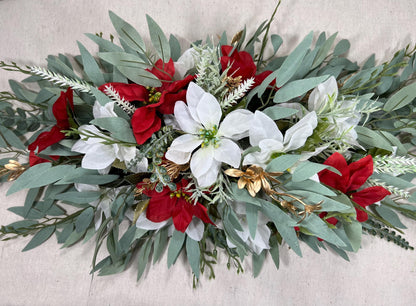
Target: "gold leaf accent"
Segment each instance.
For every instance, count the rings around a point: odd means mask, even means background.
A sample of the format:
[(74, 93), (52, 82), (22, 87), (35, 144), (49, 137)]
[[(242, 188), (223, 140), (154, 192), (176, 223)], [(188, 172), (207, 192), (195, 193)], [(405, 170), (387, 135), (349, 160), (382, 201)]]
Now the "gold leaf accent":
[(145, 211), (149, 204), (150, 200), (151, 199), (146, 199), (148, 200), (143, 200), (138, 202), (134, 211), (134, 214), (133, 223), (136, 223), (137, 220), (141, 214)]
[(240, 31), (234, 35), (231, 41), (231, 45), (238, 43), (238, 42), (241, 38), (243, 33), (243, 30)]
[(175, 163), (169, 160), (163, 160), (161, 164), (160, 165), (164, 167), (167, 171), (167, 173), (173, 182), (180, 174), (180, 172), (185, 171), (189, 169), (189, 163), (183, 164), (182, 165), (178, 164)]

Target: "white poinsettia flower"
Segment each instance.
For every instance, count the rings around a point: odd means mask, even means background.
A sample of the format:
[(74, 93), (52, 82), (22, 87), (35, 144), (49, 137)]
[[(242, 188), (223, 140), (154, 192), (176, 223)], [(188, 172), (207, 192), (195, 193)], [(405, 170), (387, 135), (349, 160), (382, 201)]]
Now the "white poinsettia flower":
[(356, 146), (359, 146), (357, 139), (357, 135), (355, 128), (358, 124), (361, 118), (360, 111), (356, 110), (357, 100), (338, 100), (338, 86), (335, 78), (332, 75), (328, 80), (318, 85), (311, 93), (308, 100), (308, 110), (316, 112), (319, 119), (326, 121), (330, 124), (329, 128), (325, 131), (325, 136), (344, 143)]
[[(138, 218), (136, 222), (136, 227), (141, 229), (148, 230), (158, 230), (166, 226), (169, 226), (168, 233), (169, 236), (172, 236), (174, 229), (175, 229), (173, 224), (172, 219), (170, 219), (160, 222), (153, 222), (147, 219), (145, 211)], [(195, 217), (193, 217), (191, 222), (188, 226), (185, 232), (189, 237), (195, 241), (200, 241), (203, 236), (205, 227), (203, 221)]]
[[(109, 137), (101, 132), (93, 125), (83, 125), (78, 129), (81, 133), (81, 139), (76, 142), (72, 147), (72, 151), (79, 152), (85, 154), (80, 165), (84, 168), (89, 169), (102, 170), (103, 173), (108, 173), (109, 169), (116, 158), (117, 159), (128, 162), (134, 159), (136, 155), (136, 147), (125, 146), (117, 144), (106, 144), (105, 142)], [(89, 137), (85, 135), (96, 135), (93, 137)]]
[[(242, 227), (243, 231), (235, 231), (237, 234), (250, 248), (253, 251), (257, 254), (259, 254), (265, 249), (270, 249), (269, 241), (271, 232), (267, 225), (270, 220), (262, 213), (260, 211), (258, 212), (256, 233), (254, 238), (251, 236), (246, 216), (246, 204), (241, 202), (234, 202), (232, 205), (239, 221)], [(231, 248), (236, 247), (227, 237), (227, 245)]]
[[(190, 83), (187, 92), (187, 105), (182, 101), (176, 102), (174, 110), (174, 116), (180, 128), (185, 134), (175, 139), (172, 143), (165, 155), (167, 159), (172, 161), (177, 164), (184, 164), (190, 161), (190, 168), (198, 183), (202, 187), (207, 187), (212, 185), (216, 181), (222, 162), (228, 164), (235, 168), (239, 167), (241, 158), (241, 150), (235, 141), (247, 136), (253, 114), (247, 110), (236, 110), (228, 114), (220, 124), (222, 113), (221, 107), (214, 96), (206, 92), (194, 83)], [(193, 153), (193, 151), (199, 147), (200, 148)]]
[(257, 165), (264, 168), (273, 157), (274, 154), (284, 153), (297, 150), (304, 145), (308, 137), (312, 135), (313, 131), (317, 125), (317, 117), (315, 112), (311, 112), (309, 113), (286, 131), (285, 135), (283, 135), (273, 120), (265, 114), (260, 111), (255, 111), (249, 132), (249, 138), (251, 146), (259, 146), (260, 151), (247, 154), (243, 162), (244, 165)]

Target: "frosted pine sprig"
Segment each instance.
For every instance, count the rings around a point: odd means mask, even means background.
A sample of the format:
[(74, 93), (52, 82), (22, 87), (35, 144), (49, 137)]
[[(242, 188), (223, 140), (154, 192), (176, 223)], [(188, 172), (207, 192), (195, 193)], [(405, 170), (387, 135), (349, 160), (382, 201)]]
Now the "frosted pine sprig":
[(84, 81), (72, 79), (60, 74), (47, 69), (35, 66), (31, 66), (30, 70), (32, 74), (37, 75), (61, 87), (69, 87), (73, 89), (73, 90), (77, 90), (83, 92), (90, 93), (93, 86)]
[(231, 106), (235, 103), (236, 103), (236, 100), (244, 96), (247, 91), (251, 88), (254, 83), (254, 78), (249, 78), (242, 83), (234, 90), (228, 95), (226, 96), (224, 100), (220, 103), (222, 108), (225, 109)]
[(120, 106), (127, 114), (131, 115), (135, 112), (136, 108), (129, 102), (127, 101), (123, 98), (120, 95), (114, 88), (114, 87), (110, 85), (106, 85), (105, 88), (104, 93), (108, 96)]
[(374, 173), (390, 173), (399, 174), (412, 173), (416, 173), (416, 159), (402, 156), (377, 156), (373, 158), (374, 168)]
[(395, 186), (389, 185), (386, 183), (378, 179), (368, 179), (367, 182), (369, 185), (374, 186), (380, 186), (384, 188), (390, 192), (392, 194), (400, 197), (404, 199), (406, 199), (410, 197), (410, 193)]

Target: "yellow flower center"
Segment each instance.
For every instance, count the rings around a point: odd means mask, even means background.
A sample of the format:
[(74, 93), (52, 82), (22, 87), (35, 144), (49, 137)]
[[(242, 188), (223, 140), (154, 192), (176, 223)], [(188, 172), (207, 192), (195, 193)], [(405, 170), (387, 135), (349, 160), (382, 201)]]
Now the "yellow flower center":
[(148, 102), (144, 102), (145, 104), (149, 103), (150, 104), (158, 103), (160, 100), (162, 93), (156, 90), (156, 88), (147, 86), (146, 88), (149, 92), (148, 96), (149, 96)]

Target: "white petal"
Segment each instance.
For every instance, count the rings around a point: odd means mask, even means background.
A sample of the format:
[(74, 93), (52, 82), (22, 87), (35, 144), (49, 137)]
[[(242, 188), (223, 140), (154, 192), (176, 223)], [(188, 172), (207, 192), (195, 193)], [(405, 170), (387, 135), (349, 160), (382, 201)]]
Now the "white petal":
[(337, 98), (338, 92), (338, 88), (336, 80), (332, 75), (329, 79), (322, 83), (317, 86), (311, 93), (308, 100), (308, 108), (310, 111), (314, 110), (319, 112), (319, 111), (327, 102), (329, 98), (327, 97), (334, 95), (334, 100), (338, 99)]
[(191, 159), (190, 166), (193, 175), (197, 178), (205, 174), (212, 166), (214, 162), (214, 149), (212, 145), (210, 145), (199, 149), (193, 154)]
[(201, 187), (208, 187), (215, 183), (218, 177), (218, 173), (219, 173), (221, 167), (221, 163), (214, 160), (212, 167), (204, 174), (201, 176), (197, 178), (198, 185)]
[(198, 147), (203, 141), (196, 136), (190, 134), (186, 134), (177, 138), (173, 141), (171, 145), (168, 149), (165, 155), (167, 159), (172, 161), (177, 164), (184, 164), (188, 162), (194, 149)]
[(103, 169), (107, 167), (113, 163), (116, 157), (114, 152), (111, 146), (104, 145), (100, 144), (96, 144), (90, 146), (88, 150), (84, 156), (82, 160), (81, 167), (88, 169)]
[(203, 221), (195, 217), (193, 217), (191, 222), (187, 228), (185, 232), (190, 238), (196, 241), (200, 241), (202, 239), (204, 232), (204, 225)]
[(241, 150), (237, 144), (233, 141), (225, 138), (221, 138), (220, 142), (218, 147), (214, 149), (214, 157), (217, 161), (226, 163), (230, 165), (235, 168), (238, 168), (240, 164), (241, 158)]
[(284, 142), (285, 146), (285, 151), (295, 150), (301, 147), (305, 144), (307, 138), (312, 135), (313, 131), (317, 125), (317, 117), (314, 111), (304, 117), (292, 127), (286, 131)]
[(114, 111), (114, 103), (116, 102), (109, 102), (103, 106), (97, 101), (95, 101), (95, 103), (93, 107), (93, 114), (94, 118), (114, 117), (118, 117), (117, 116)]
[(92, 185), (81, 183), (75, 183), (74, 185), (75, 189), (79, 192), (94, 191), (100, 191), (100, 189), (98, 185)]
[(242, 110), (236, 110), (228, 114), (221, 123), (220, 127), (218, 131), (218, 136), (224, 136), (231, 139), (238, 140), (242, 138), (247, 137), (249, 133), (248, 132), (252, 123), (253, 115), (250, 111), (241, 109)]
[(174, 108), (174, 112), (175, 118), (181, 130), (191, 134), (197, 134), (202, 127), (199, 123), (194, 120), (189, 111), (189, 109), (187, 105), (182, 101), (177, 101)]
[(253, 146), (257, 146), (261, 140), (268, 139), (274, 139), (279, 141), (283, 141), (283, 136), (282, 134), (273, 120), (265, 114), (257, 110), (254, 114), (253, 118), (249, 132), (250, 140), (250, 144)]
[(250, 238), (250, 239), (252, 243), (251, 248), (258, 254), (260, 254), (264, 249), (268, 249), (270, 248), (269, 243), (270, 235), (271, 233), (269, 228), (265, 225), (263, 226), (258, 226), (254, 240)]
[(126, 146), (113, 144), (112, 146), (115, 152), (116, 156), (120, 161), (124, 161), (128, 162), (134, 159), (136, 155), (136, 147), (130, 147)]
[(219, 127), (219, 123), (222, 115), (222, 111), (220, 106), (216, 98), (212, 95), (206, 92), (201, 98), (196, 110), (198, 115), (199, 121), (206, 129), (211, 129), (215, 126)]
[(175, 77), (176, 79), (180, 79), (184, 78), (185, 75), (188, 70), (192, 69), (195, 65), (195, 58), (197, 54), (196, 50), (193, 48), (189, 48), (178, 58), (177, 62), (174, 63), (175, 71)]
[(170, 220), (166, 220), (161, 222), (153, 222), (148, 219), (147, 220), (146, 214), (144, 211), (138, 218), (136, 222), (136, 227), (141, 229), (150, 230), (157, 230), (163, 228), (169, 221)]
[(200, 122), (197, 112), (197, 107), (202, 97), (205, 93), (205, 91), (195, 83), (191, 82), (192, 83), (189, 83), (186, 95), (187, 104), (191, 115), (195, 121)]

